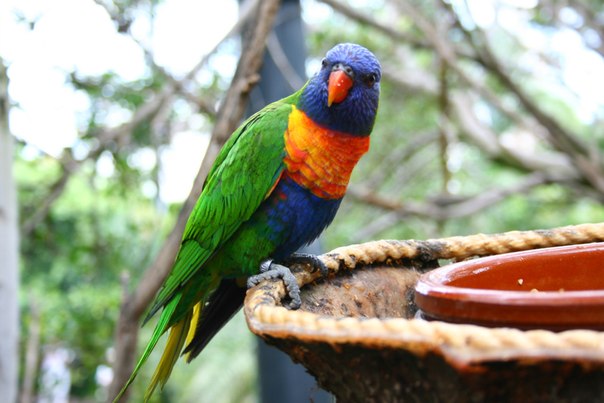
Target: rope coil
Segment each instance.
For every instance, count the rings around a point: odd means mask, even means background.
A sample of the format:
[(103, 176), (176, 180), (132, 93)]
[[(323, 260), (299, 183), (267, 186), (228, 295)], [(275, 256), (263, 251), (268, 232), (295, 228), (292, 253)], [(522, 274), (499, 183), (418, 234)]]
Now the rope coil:
[[(282, 281), (267, 281), (248, 291), (245, 303), (245, 312), (248, 325), (253, 332), (263, 337), (276, 338), (292, 338), (308, 342), (325, 342), (332, 345), (347, 343), (371, 347), (405, 349), (419, 355), (429, 352), (439, 352), (450, 362), (465, 366), (471, 362), (496, 359), (579, 359), (592, 362), (604, 362), (604, 332), (585, 330), (570, 330), (557, 333), (545, 330), (522, 330), (507, 328), (488, 328), (472, 325), (432, 322), (416, 319), (390, 318), (386, 319), (349, 317), (341, 318), (327, 317), (304, 311), (291, 311), (279, 305), (281, 300), (286, 296)], [(320, 257), (328, 268), (331, 274), (364, 266), (397, 262), (405, 259), (427, 261), (442, 259), (464, 260), (470, 258), (541, 248), (604, 241), (604, 223), (562, 227), (549, 230), (515, 231), (491, 235), (479, 234), (421, 241), (382, 240), (338, 248)], [(296, 279), (301, 287), (318, 279), (321, 273), (302, 270), (295, 273)]]

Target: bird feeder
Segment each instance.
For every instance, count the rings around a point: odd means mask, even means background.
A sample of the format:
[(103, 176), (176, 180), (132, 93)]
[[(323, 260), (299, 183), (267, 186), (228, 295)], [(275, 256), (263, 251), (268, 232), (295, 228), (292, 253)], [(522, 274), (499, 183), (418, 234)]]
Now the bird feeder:
[[(540, 323), (517, 326), (513, 323), (483, 322), (445, 317), (423, 318), (416, 302), (420, 302), (422, 290), (415, 286), (424, 281), (444, 263), (517, 252), (604, 241), (604, 224), (585, 224), (546, 230), (447, 238), (422, 241), (378, 241), (343, 247), (321, 256), (330, 273), (325, 279), (318, 273), (294, 267), (296, 277), (301, 287), (302, 307), (294, 312), (286, 308), (285, 291), (281, 280), (267, 281), (248, 291), (244, 307), (248, 325), (253, 332), (290, 355), (294, 361), (302, 363), (322, 387), (346, 402), (383, 402), (406, 401), (439, 402), (497, 401), (501, 402), (604, 401), (604, 333), (596, 322), (595, 326), (570, 325), (558, 328)], [(529, 286), (530, 276), (514, 278), (516, 287)]]

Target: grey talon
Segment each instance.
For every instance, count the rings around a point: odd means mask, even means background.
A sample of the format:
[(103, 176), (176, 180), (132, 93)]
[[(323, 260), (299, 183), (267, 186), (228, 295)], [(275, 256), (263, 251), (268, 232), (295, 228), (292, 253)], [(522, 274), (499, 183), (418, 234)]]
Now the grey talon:
[(327, 276), (329, 272), (328, 268), (323, 262), (317, 255), (302, 253), (294, 253), (285, 259), (284, 263), (289, 265), (294, 264), (307, 264), (311, 266), (315, 270), (319, 270), (322, 276)]
[(294, 310), (299, 308), (301, 305), (300, 292), (300, 288), (297, 283), (296, 278), (288, 267), (274, 263), (271, 259), (263, 261), (260, 265), (260, 273), (249, 277), (247, 283), (248, 288), (254, 287), (262, 281), (270, 279), (282, 279), (286, 289), (288, 296), (291, 300), (289, 307)]

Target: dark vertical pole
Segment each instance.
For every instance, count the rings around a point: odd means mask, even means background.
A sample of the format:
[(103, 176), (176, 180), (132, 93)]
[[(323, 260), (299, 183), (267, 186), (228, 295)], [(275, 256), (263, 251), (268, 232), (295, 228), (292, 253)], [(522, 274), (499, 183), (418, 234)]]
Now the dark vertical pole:
[[(280, 9), (275, 22), (274, 30), (268, 41), (267, 51), (260, 71), (261, 79), (250, 95), (249, 114), (256, 112), (266, 105), (284, 97), (299, 89), (306, 80), (305, 66), (306, 54), (300, 4), (299, 0), (282, 0)], [(294, 364), (288, 355), (258, 339), (258, 352), (260, 388), (260, 402), (265, 403), (307, 403), (311, 401), (317, 403), (326, 403), (332, 400), (331, 395), (318, 387), (314, 378), (299, 364)], [(320, 243), (315, 243), (304, 251), (311, 253), (321, 253)]]

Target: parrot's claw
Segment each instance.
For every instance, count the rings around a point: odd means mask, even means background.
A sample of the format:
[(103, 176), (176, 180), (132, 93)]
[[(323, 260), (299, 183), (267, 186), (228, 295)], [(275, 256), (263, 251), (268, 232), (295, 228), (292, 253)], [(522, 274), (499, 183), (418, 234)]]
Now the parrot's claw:
[(283, 261), (284, 265), (290, 266), (293, 264), (307, 264), (311, 266), (315, 270), (319, 270), (322, 277), (326, 277), (329, 272), (328, 268), (318, 256), (312, 254), (302, 253), (294, 253)]
[[(271, 270), (273, 268), (271, 267), (274, 263), (275, 264), (272, 259), (268, 259), (261, 262), (259, 270), (261, 274)], [(251, 277), (256, 277), (254, 276), (253, 276)]]
[(261, 263), (260, 268), (260, 274), (249, 277), (247, 281), (247, 287), (250, 288), (255, 286), (264, 280), (281, 278), (285, 286), (287, 293), (291, 300), (289, 307), (295, 310), (301, 307), (300, 288), (295, 277), (288, 267), (275, 263), (270, 259)]

